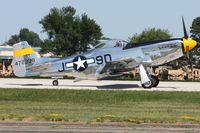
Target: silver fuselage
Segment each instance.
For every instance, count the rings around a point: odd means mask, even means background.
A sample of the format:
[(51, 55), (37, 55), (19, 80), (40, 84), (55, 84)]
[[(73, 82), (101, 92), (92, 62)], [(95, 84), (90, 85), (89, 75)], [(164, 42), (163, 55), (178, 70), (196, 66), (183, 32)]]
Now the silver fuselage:
[[(27, 70), (27, 74), (29, 73), (30, 76), (35, 76), (37, 75), (51, 77), (55, 77), (70, 76), (79, 78), (84, 79), (100, 79), (120, 74), (121, 72), (125, 72), (130, 71), (139, 65), (142, 64), (146, 66), (156, 66), (164, 64), (179, 58), (183, 55), (182, 40), (178, 39), (166, 41), (160, 42), (156, 42), (151, 44), (138, 46), (133, 46), (129, 48), (118, 47), (102, 48), (96, 48), (82, 54), (60, 59), (48, 59), (41, 58), (38, 64), (43, 64), (49, 67), (45, 69), (40, 71), (34, 71), (34, 69)], [(87, 68), (83, 71), (78, 71), (73, 68), (74, 64), (73, 60), (78, 56), (84, 56), (87, 60)]]

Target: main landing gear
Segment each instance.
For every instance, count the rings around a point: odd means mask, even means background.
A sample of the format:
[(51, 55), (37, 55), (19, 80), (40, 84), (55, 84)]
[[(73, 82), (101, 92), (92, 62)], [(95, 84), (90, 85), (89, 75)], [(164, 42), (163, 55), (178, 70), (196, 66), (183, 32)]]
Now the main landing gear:
[(157, 76), (147, 74), (147, 73), (142, 64), (139, 66), (140, 70), (141, 84), (143, 88), (148, 88), (157, 87), (159, 83), (159, 81), (158, 77), (155, 77)]
[(58, 86), (59, 83), (57, 79), (55, 80), (53, 80), (52, 85), (54, 86)]
[(158, 77), (154, 76), (155, 75), (150, 75), (149, 78), (151, 80), (143, 84), (142, 85), (143, 88), (148, 88), (157, 87), (159, 83), (159, 81)]

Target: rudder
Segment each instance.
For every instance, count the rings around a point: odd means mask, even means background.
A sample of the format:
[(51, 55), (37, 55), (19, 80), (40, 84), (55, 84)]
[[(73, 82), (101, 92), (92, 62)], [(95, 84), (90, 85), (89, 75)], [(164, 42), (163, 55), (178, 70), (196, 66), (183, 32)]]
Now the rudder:
[(13, 59), (12, 64), (14, 72), (15, 75), (19, 77), (33, 76), (36, 75), (32, 73), (27, 69), (36, 64), (37, 64), (38, 60), (40, 57), (40, 55), (32, 49), (30, 45), (25, 41), (22, 42), (20, 42), (16, 44), (14, 44), (13, 49)]

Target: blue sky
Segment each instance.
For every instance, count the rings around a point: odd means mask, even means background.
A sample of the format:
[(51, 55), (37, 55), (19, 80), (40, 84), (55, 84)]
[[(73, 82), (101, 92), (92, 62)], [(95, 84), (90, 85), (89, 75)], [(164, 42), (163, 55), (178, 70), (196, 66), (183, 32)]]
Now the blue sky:
[(102, 27), (103, 32), (106, 37), (126, 39), (130, 36), (140, 32), (146, 28), (154, 27), (159, 28), (168, 29), (172, 33), (174, 37), (182, 37), (183, 35), (181, 19), (181, 15), (185, 17), (186, 24), (188, 31), (192, 23), (193, 19), (200, 16), (200, 11), (199, 7), (200, 3), (200, 0), (1, 0), (0, 7), (0, 16), (1, 20), (0, 29), (0, 43), (2, 43), (7, 40), (8, 40), (11, 35), (18, 33), (21, 28), (25, 27), (39, 34), (41, 38), (45, 38), (46, 34), (42, 33), (42, 27), (38, 22), (42, 18), (49, 13), (50, 8), (56, 7), (69, 6), (73, 6), (77, 10), (77, 14), (87, 13), (89, 17), (95, 19), (98, 24)]

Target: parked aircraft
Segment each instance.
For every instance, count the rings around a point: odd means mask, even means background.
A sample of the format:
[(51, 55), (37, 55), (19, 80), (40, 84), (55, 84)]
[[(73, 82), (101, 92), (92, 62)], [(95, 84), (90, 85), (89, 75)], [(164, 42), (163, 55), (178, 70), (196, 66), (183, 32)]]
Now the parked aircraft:
[(33, 50), (27, 42), (20, 42), (14, 45), (13, 58), (12, 64), (14, 69), (14, 74), (19, 77), (37, 76), (50, 77), (55, 78), (52, 83), (56, 87), (58, 84), (58, 78), (65, 76), (74, 76), (76, 81), (84, 79), (94, 79), (99, 80), (120, 75), (124, 72), (132, 71), (135, 67), (139, 67), (142, 87), (146, 88), (157, 87), (159, 83), (159, 79), (144, 68), (148, 66), (152, 67), (164, 64), (177, 59), (185, 55), (186, 54), (197, 45), (197, 42), (191, 38), (189, 38), (185, 27), (184, 20), (182, 19), (183, 22), (184, 36), (183, 38), (177, 38), (165, 40), (158, 40), (149, 42), (139, 43), (132, 43), (121, 40), (110, 40), (99, 44), (92, 49), (88, 51), (81, 54), (68, 57), (64, 58), (48, 58), (40, 57), (40, 55)]

